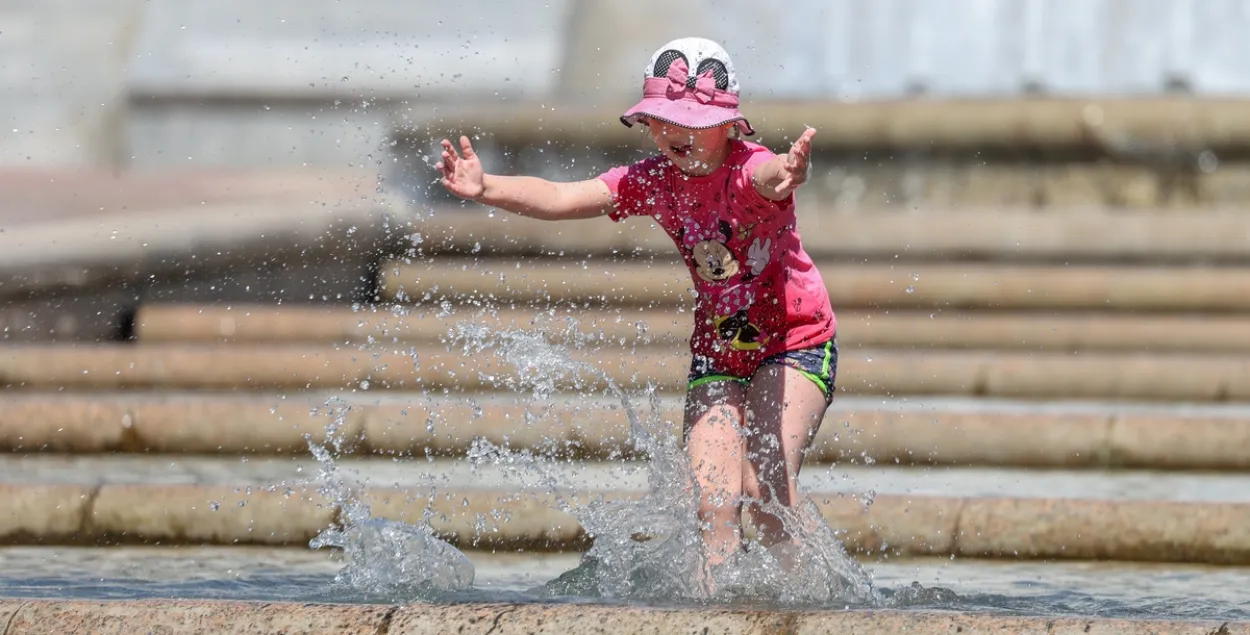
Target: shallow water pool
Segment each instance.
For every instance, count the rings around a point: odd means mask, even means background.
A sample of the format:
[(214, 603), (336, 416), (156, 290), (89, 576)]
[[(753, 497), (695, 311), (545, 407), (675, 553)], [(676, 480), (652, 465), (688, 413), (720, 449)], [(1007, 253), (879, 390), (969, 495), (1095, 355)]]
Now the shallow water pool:
[[(334, 577), (342, 565), (335, 551), (292, 548), (216, 547), (140, 547), (84, 548), (14, 547), (0, 549), (0, 596), (11, 598), (120, 599), (217, 599), (309, 602), (375, 602), (379, 603), (497, 601), (518, 602), (605, 602), (600, 598), (542, 594), (541, 586), (579, 565), (580, 554), (498, 554), (467, 552), (477, 571), (472, 590), (432, 597), (366, 595), (334, 584)], [(925, 587), (949, 589), (956, 597), (917, 603), (915, 608), (936, 608), (981, 613), (1057, 616), (1250, 620), (1250, 568), (1115, 563), (996, 561), (933, 558), (864, 562), (879, 589), (903, 589), (916, 582)]]

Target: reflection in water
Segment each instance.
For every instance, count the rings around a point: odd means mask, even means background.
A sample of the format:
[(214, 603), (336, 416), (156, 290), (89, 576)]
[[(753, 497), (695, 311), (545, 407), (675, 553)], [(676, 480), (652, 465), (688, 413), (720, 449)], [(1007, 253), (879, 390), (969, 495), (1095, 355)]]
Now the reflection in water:
[[(549, 582), (578, 567), (580, 554), (493, 554), (475, 551), (468, 554), (476, 570), (473, 586), (461, 591), (420, 595), (405, 590), (367, 594), (333, 582), (345, 559), (339, 551), (260, 547), (159, 547), (0, 547), (0, 597), (16, 598), (121, 599), (210, 599), (288, 602), (340, 602), (403, 603), (415, 601), (462, 602), (623, 603), (654, 604), (659, 603), (550, 594)], [(885, 596), (907, 592), (913, 580), (958, 590), (959, 597), (914, 603), (913, 608), (1016, 615), (1250, 620), (1244, 589), (1250, 588), (1250, 568), (1131, 563), (994, 561), (937, 558), (893, 559), (872, 563), (873, 576)], [(767, 608), (767, 603), (739, 602), (738, 607)]]

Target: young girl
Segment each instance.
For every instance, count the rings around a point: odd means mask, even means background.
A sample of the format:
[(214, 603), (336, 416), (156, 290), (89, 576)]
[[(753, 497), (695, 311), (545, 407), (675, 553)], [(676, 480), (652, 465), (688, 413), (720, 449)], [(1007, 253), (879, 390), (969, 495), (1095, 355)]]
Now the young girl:
[(763, 545), (786, 547), (790, 537), (771, 508), (798, 504), (796, 484), (802, 459), (831, 402), (836, 371), (835, 317), (822, 278), (802, 247), (796, 228), (794, 192), (808, 180), (810, 144), (815, 131), (808, 128), (785, 155), (775, 155), (763, 146), (737, 139), (755, 133), (738, 108), (738, 83), (728, 54), (716, 43), (696, 37), (670, 41), (653, 55), (645, 71), (642, 100), (621, 117), (623, 124), (647, 126), (660, 154), (579, 182), (553, 182), (533, 177), (486, 175), (467, 137), (460, 137), (460, 152), (446, 139), (438, 167), (444, 187), (459, 197), (534, 218), (550, 220), (580, 219), (606, 215), (615, 222), (634, 215), (650, 215), (673, 239), (690, 270), (698, 295), (690, 347), (692, 355), (684, 422), (685, 441), (700, 492), (700, 512), (708, 566), (717, 565), (743, 547), (740, 512), (745, 499)]

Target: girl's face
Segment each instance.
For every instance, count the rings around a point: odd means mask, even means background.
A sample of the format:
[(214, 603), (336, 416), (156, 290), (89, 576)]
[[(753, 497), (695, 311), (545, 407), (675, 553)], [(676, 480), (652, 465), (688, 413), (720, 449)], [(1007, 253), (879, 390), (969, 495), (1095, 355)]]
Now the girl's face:
[(722, 165), (728, 153), (729, 146), (728, 142), (730, 131), (736, 124), (731, 122), (715, 128), (705, 129), (690, 129), (648, 118), (646, 121), (653, 139), (660, 151), (680, 169), (687, 174), (698, 175), (710, 174)]

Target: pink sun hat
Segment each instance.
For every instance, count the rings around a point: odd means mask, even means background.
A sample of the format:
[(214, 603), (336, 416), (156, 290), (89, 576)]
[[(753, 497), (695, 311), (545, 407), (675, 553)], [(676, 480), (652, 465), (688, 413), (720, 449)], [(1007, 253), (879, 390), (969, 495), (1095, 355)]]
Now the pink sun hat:
[(674, 40), (661, 47), (654, 53), (646, 67), (642, 100), (623, 115), (620, 121), (631, 127), (645, 117), (692, 129), (713, 128), (729, 122), (737, 122), (737, 126), (744, 135), (753, 135), (754, 131), (745, 117), (739, 111), (739, 86), (733, 66), (728, 54), (720, 45), (708, 39), (691, 37)]

